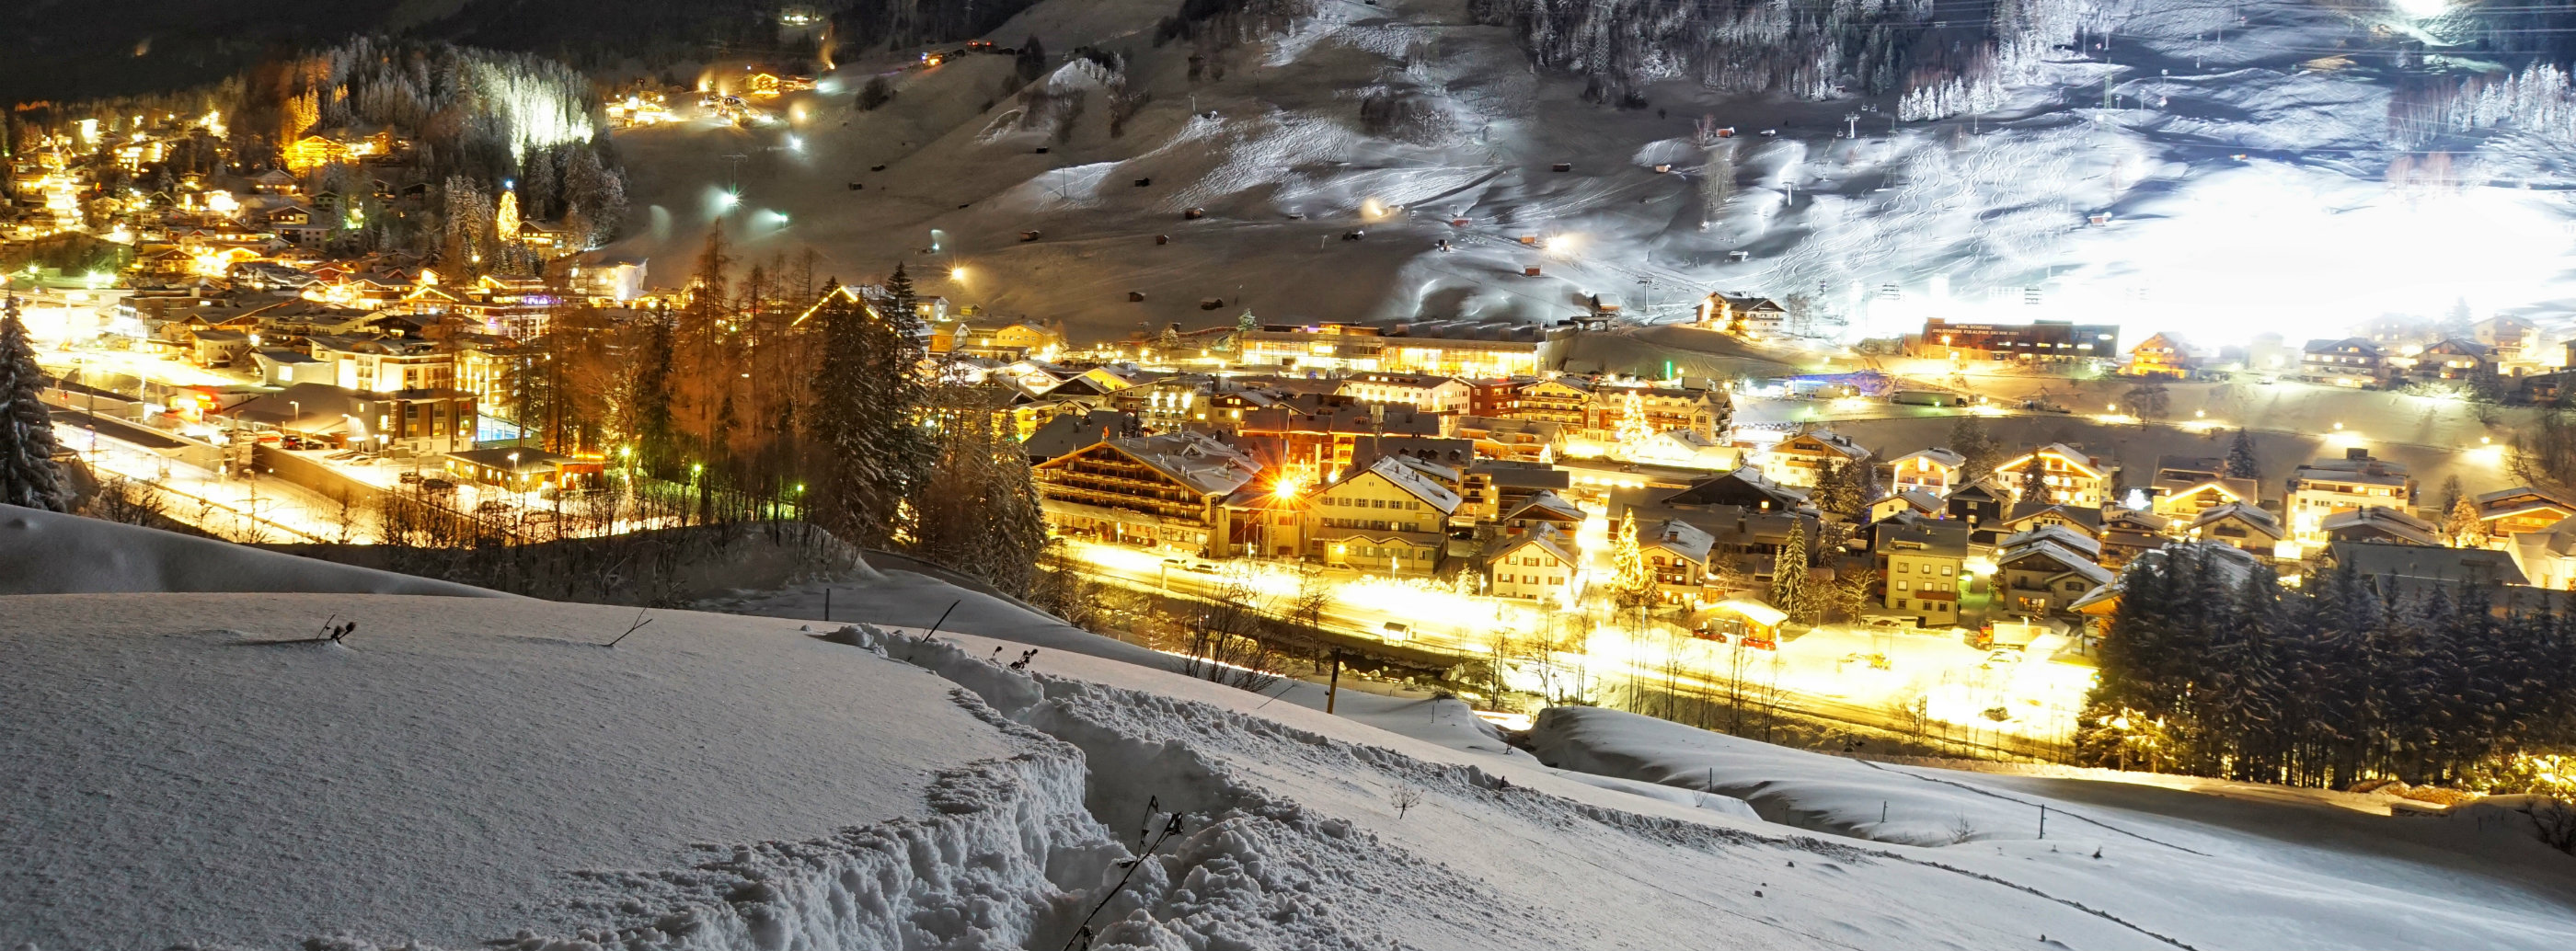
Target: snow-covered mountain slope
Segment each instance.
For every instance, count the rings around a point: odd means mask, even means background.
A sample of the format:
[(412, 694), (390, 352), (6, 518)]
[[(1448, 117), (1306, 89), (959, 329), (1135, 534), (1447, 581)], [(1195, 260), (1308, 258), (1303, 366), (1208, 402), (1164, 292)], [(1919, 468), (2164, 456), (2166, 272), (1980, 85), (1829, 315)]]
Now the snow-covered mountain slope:
[(317, 592), (500, 597), (507, 595), (460, 584), (273, 553), (205, 538), (8, 505), (0, 505), (0, 595), (129, 592)]
[[(1221, 321), (1247, 306), (1267, 318), (1522, 323), (1568, 317), (1594, 292), (1620, 295), (1632, 315), (1677, 316), (1710, 287), (1794, 297), (1820, 335), (1894, 334), (1934, 315), (1970, 319), (2086, 318), (2234, 339), (2262, 328), (2309, 336), (2382, 314), (2541, 313), (2568, 297), (2567, 143), (2505, 130), (2392, 140), (2392, 95), (2427, 72), (2418, 23), (2369, 3), (2257, 0), (2220, 7), (2184, 0), (2105, 0), (2088, 6), (2082, 41), (2038, 56), (1978, 114), (1897, 122), (1895, 96), (1724, 94), (1688, 78), (1637, 83), (1645, 108), (1619, 109), (1584, 101), (1585, 78), (1533, 67), (1519, 30), (1476, 20), (1462, 0), (1313, 3), (1256, 42), (1189, 64), (1198, 44), (1152, 41), (1168, 3), (1047, 0), (991, 35), (1006, 46), (1034, 34), (1058, 53), (1086, 42), (1125, 56), (1124, 90), (1153, 96), (1110, 136), (1111, 88), (1088, 62), (1065, 65), (1046, 84), (1088, 104), (1069, 119), (1008, 93), (1009, 57), (974, 54), (927, 70), (876, 60), (847, 63), (822, 92), (789, 104), (793, 127), (669, 126), (620, 134), (648, 225), (621, 249), (653, 254), (657, 280), (676, 283), (707, 223), (721, 216), (754, 255), (811, 247), (844, 279), (876, 275), (900, 259), (949, 300), (1099, 331)], [(857, 112), (853, 92), (877, 68), (900, 87), (890, 105)], [(1403, 106), (1403, 120), (1373, 123), (1361, 114), (1368, 97)], [(1692, 139), (1702, 115), (1736, 134), (1705, 147)], [(2432, 66), (2471, 75), (2483, 64), (2433, 57)], [(715, 196), (730, 185), (743, 199), (728, 209)]]

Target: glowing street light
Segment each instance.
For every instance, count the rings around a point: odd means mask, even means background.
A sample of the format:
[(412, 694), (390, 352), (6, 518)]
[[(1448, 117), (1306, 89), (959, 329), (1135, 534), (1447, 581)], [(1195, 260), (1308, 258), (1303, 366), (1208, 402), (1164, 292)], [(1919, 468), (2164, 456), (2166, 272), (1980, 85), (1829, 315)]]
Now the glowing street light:
[(955, 281), (964, 281), (966, 274), (966, 269), (961, 266), (951, 267), (948, 273), (950, 280)]

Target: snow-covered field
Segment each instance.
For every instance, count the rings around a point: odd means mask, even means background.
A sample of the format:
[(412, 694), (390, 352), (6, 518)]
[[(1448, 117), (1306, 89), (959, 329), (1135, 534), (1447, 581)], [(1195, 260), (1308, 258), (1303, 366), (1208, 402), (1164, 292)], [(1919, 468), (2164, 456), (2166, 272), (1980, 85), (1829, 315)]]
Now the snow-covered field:
[[(1190, 44), (1149, 41), (1167, 2), (1048, 0), (989, 36), (1008, 47), (1033, 34), (1059, 54), (1085, 43), (1128, 57), (1128, 87), (1154, 96), (1113, 138), (1100, 73), (1081, 62), (1057, 70), (1049, 88), (1089, 93), (1073, 122), (1027, 121), (1005, 91), (1010, 58), (981, 54), (891, 74), (899, 93), (884, 108), (860, 113), (851, 98), (870, 73), (900, 67), (891, 56), (848, 62), (817, 92), (780, 105), (792, 123), (745, 130), (703, 121), (621, 133), (644, 228), (619, 249), (653, 255), (657, 282), (678, 284), (708, 223), (721, 218), (752, 255), (817, 250), (827, 272), (857, 280), (909, 261), (924, 290), (1005, 318), (1061, 319), (1088, 335), (1223, 321), (1247, 306), (1267, 318), (1520, 324), (1569, 316), (1590, 293), (1620, 294), (1632, 315), (1677, 316), (1711, 287), (1810, 299), (1850, 336), (1918, 330), (1923, 319), (2073, 318), (2124, 323), (2130, 342), (2162, 329), (2230, 342), (2266, 329), (2304, 340), (2386, 313), (2548, 316), (2568, 298), (2571, 211), (2558, 146), (2515, 134), (2445, 145), (2470, 184), (2454, 189), (2389, 187), (2388, 103), (2401, 72), (2384, 64), (2389, 11), (2308, 0), (2254, 0), (2221, 8), (2190, 0), (2124, 0), (2096, 5), (2087, 33), (2111, 49), (2063, 50), (1993, 115), (1895, 123), (1885, 102), (1729, 96), (1679, 80), (1648, 88), (1649, 109), (1617, 110), (1580, 101), (1581, 79), (1536, 71), (1506, 28), (1475, 25), (1462, 0), (1322, 2), (1279, 34), (1235, 54), (1224, 79), (1190, 80)], [(1448, 133), (1406, 139), (1363, 132), (1357, 103), (1373, 87), (1410, 93), (1452, 120)], [(1733, 128), (1734, 196), (1705, 208), (1698, 180), (1709, 159), (1688, 137), (1701, 115)], [(2359, 65), (2317, 59), (2342, 49)]]
[[(1172, 674), (1159, 656), (996, 612), (951, 621), (945, 634), (665, 610), (612, 648), (637, 617), (628, 608), (355, 593), (0, 596), (0, 802), (0, 942), (12, 947), (291, 946), (316, 937), (335, 947), (1061, 948), (1089, 927), (1092, 947), (1189, 948), (2016, 947), (2554, 947), (2576, 930), (2576, 862), (2504, 827), (2368, 815), (2324, 797), (1957, 773), (1792, 752), (1600, 710), (1554, 711), (1536, 731), (1540, 760), (1506, 746), (1454, 701), (1345, 692), (1333, 717), (1312, 684), (1254, 694)], [(310, 640), (331, 618), (360, 622), (344, 645)], [(1045, 641), (1026, 671), (1009, 669), (1026, 635)], [(903, 579), (906, 605), (942, 593)], [(209, 568), (257, 558), (209, 549)]]

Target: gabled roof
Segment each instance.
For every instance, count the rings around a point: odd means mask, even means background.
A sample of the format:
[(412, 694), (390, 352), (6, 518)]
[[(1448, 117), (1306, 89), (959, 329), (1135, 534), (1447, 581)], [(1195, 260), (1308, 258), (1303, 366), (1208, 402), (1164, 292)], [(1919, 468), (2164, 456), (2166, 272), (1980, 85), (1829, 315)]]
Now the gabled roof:
[(1532, 495), (1522, 504), (1501, 517), (1502, 521), (1529, 519), (1582, 521), (1585, 516), (1581, 509), (1552, 490), (1540, 490)]
[(2147, 350), (2167, 350), (2186, 355), (2192, 353), (2192, 348), (2184, 338), (2174, 332), (2158, 332), (2150, 336), (2133, 347), (2132, 352)]
[(1138, 430), (1138, 422), (1132, 414), (1110, 410), (1093, 409), (1086, 412), (1060, 413), (1039, 426), (1022, 443), (1024, 451), (1033, 458), (1052, 459), (1110, 439), (1134, 436)]
[(1785, 314), (1785, 308), (1770, 298), (1722, 292), (1710, 295), (1723, 300), (1731, 309)]
[(1902, 500), (1908, 507), (1909, 511), (1927, 514), (1943, 512), (1945, 505), (1940, 497), (1925, 489), (1906, 489), (1893, 492), (1868, 502), (1868, 508), (1873, 509), (1891, 500)]
[(1806, 493), (1774, 483), (1754, 468), (1748, 466), (1715, 476), (1686, 488), (1661, 501), (1675, 505), (1744, 504), (1749, 500), (1766, 501), (1775, 509), (1789, 509), (1803, 503), (1807, 497)]
[(1571, 541), (1552, 526), (1542, 525), (1524, 534), (1499, 537), (1487, 546), (1479, 558), (1490, 565), (1526, 547), (1537, 546), (1560, 561), (1570, 566), (1581, 563), (1572, 550)]
[(2238, 520), (2277, 539), (2286, 537), (2286, 533), (2275, 516), (2261, 509), (2241, 503), (2230, 503), (2207, 508), (2190, 526), (2197, 529), (2230, 519)]
[(1998, 543), (1999, 550), (2009, 550), (2042, 542), (2054, 543), (2082, 553), (2089, 557), (2100, 557), (2101, 543), (2095, 539), (2061, 525), (2044, 525), (2007, 536)]
[(1792, 437), (1772, 446), (1771, 452), (1780, 452), (1798, 443), (1810, 441), (1825, 449), (1846, 459), (1857, 462), (1870, 458), (1872, 453), (1849, 438), (1826, 428), (1818, 428)]
[(1362, 475), (1375, 475), (1414, 496), (1426, 506), (1445, 515), (1454, 513), (1461, 500), (1456, 493), (1437, 483), (1424, 473), (1397, 456), (1383, 456), (1367, 469), (1351, 478), (1355, 479)]
[(2344, 532), (2376, 533), (2399, 539), (2412, 545), (2437, 547), (2441, 545), (2438, 528), (2433, 524), (2391, 508), (2379, 506), (2365, 506), (2330, 514), (2320, 522), (2319, 530), (2330, 536)]
[(2564, 514), (2576, 514), (2576, 504), (2552, 493), (2531, 487), (2518, 487), (2479, 495), (2474, 500), (2482, 520), (2493, 520), (2536, 511), (2554, 510)]
[[(2237, 588), (2263, 566), (2256, 556), (2233, 546), (2213, 541), (2172, 542), (2160, 548), (2139, 554), (2128, 563), (2128, 572), (2182, 553), (2201, 558), (2213, 569), (2223, 587), (2232, 590)], [(2069, 605), (2070, 610), (2085, 611), (2107, 602), (2115, 602), (2124, 590), (2126, 578), (2125, 571), (2119, 578), (2084, 594)]]
[[(1193, 433), (1172, 433), (1160, 435), (1110, 440), (1104, 443), (1113, 450), (1134, 459), (1184, 487), (1206, 495), (1224, 495), (1239, 488), (1259, 473), (1260, 465), (1241, 452), (1205, 436)], [(1053, 466), (1064, 457), (1044, 463)]]
[(1399, 463), (1443, 486), (1462, 481), (1461, 469), (1431, 461), (1409, 453), (1391, 453), (1381, 457)]
[(2038, 541), (1999, 551), (1996, 557), (1997, 566), (2006, 566), (2032, 558), (2045, 558), (2060, 566), (2059, 575), (2071, 574), (2082, 577), (2098, 585), (2111, 583), (2117, 575), (2087, 557), (2051, 539)]
[(2242, 482), (2246, 480), (2212, 479), (2177, 485), (2166, 493), (2166, 499), (2178, 500), (2205, 493), (2216, 493), (2231, 500), (2228, 504), (2236, 504), (2252, 497), (2230, 482)]
[(1933, 447), (1896, 457), (1890, 461), (1891, 467), (1902, 468), (1910, 461), (1920, 459), (1953, 469), (1963, 467), (1966, 461), (1961, 454), (1945, 448)]
[(2102, 525), (2102, 513), (2098, 508), (2052, 503), (2025, 501), (2014, 505), (2003, 521), (2007, 527), (2034, 520), (2054, 513), (2066, 521), (2082, 527), (2085, 534), (2099, 535)]
[(2160, 533), (2170, 526), (2170, 520), (2151, 511), (2120, 508), (2104, 511), (2104, 527), (2129, 527)]
[(1705, 531), (1677, 519), (1665, 519), (1648, 528), (1641, 527), (1639, 533), (1640, 550), (1663, 550), (1695, 562), (1705, 562), (1714, 544), (1714, 537)]
[(1996, 477), (1990, 475), (1984, 478), (1968, 483), (1952, 490), (1945, 499), (1955, 499), (1965, 497), (1971, 501), (1999, 501), (2007, 495)]
[(2077, 468), (2090, 478), (2107, 478), (2108, 472), (2089, 454), (2062, 443), (2051, 443), (1997, 465), (1997, 473), (2015, 471), (2038, 455), (2054, 455)]

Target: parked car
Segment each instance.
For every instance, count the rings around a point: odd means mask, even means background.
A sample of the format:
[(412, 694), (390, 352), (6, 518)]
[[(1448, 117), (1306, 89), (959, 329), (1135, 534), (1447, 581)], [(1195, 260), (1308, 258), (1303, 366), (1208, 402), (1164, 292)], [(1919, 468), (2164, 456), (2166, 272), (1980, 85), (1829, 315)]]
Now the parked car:
[(483, 501), (477, 505), (475, 511), (479, 514), (500, 514), (510, 512), (511, 506), (506, 502), (495, 499)]
[(1741, 638), (1739, 642), (1742, 647), (1760, 650), (1776, 651), (1778, 648), (1775, 640), (1768, 638), (1761, 638), (1748, 635)]

